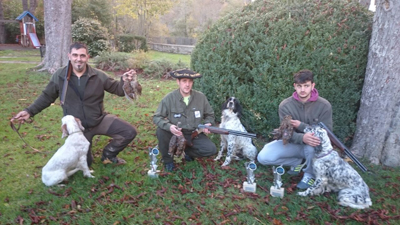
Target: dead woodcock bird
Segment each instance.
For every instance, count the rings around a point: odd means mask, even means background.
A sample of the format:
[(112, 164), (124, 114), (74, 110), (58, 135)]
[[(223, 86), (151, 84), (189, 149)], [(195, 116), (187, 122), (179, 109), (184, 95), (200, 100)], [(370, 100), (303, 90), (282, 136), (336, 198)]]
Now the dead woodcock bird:
[[(173, 135), (170, 140), (169, 145), (169, 149), (168, 153), (171, 157), (182, 158), (184, 157), (184, 154), (186, 146), (186, 140), (184, 136), (183, 135), (179, 136)], [(177, 126), (178, 126), (179, 129), (180, 122), (178, 122)]]
[(132, 81), (128, 82), (124, 82), (123, 89), (125, 93), (126, 98), (129, 100), (133, 101), (138, 99), (141, 94), (142, 90), (142, 86), (139, 83), (137, 78), (137, 74), (135, 70), (131, 70), (126, 73), (130, 73), (134, 76), (133, 77)]
[(282, 120), (279, 128), (273, 130), (273, 131), (271, 134), (273, 135), (273, 139), (277, 140), (282, 139), (284, 145), (285, 145), (290, 142), (289, 141), (292, 136), (293, 132), (293, 126), (291, 123), (292, 118), (290, 115), (286, 115), (283, 120)]

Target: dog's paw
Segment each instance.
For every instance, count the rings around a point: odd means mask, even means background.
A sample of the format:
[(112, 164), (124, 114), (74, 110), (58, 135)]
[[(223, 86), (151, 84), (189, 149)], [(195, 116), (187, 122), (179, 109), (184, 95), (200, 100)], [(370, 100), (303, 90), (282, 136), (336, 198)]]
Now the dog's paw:
[(220, 160), (221, 157), (219, 156), (215, 158), (214, 161), (216, 161)]
[(229, 162), (224, 162), (221, 167), (228, 166), (229, 164)]
[(302, 192), (298, 192), (297, 195), (303, 196), (307, 196), (307, 195), (306, 191)]
[(92, 170), (89, 170), (90, 173), (94, 173), (96, 171)]

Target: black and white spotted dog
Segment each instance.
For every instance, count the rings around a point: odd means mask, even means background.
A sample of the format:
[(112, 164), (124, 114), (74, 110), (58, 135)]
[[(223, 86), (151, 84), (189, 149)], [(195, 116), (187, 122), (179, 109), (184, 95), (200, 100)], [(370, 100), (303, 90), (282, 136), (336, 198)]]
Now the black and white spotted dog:
[[(221, 139), (220, 150), (217, 157), (213, 160), (219, 160), (222, 156), (223, 151), (227, 148), (227, 155), (225, 161), (221, 166), (226, 166), (230, 163), (232, 158), (237, 159), (237, 160), (241, 159), (238, 155), (245, 157), (254, 162), (257, 155), (257, 149), (253, 144), (251, 138), (241, 136), (231, 135), (221, 135)], [(239, 100), (234, 97), (229, 97), (227, 101), (223, 103), (222, 108), (222, 112), (220, 128), (228, 129), (243, 132), (247, 132), (240, 120), (240, 117), (242, 108), (240, 104)]]
[(337, 152), (333, 150), (330, 140), (326, 131), (317, 125), (311, 127), (307, 127), (304, 131), (306, 133), (312, 133), (321, 140), (321, 145), (315, 147), (315, 155), (313, 161), (313, 167), (316, 179), (313, 185), (303, 192), (299, 192), (298, 195), (304, 196), (313, 195), (317, 195), (332, 191), (334, 192), (338, 192), (338, 200), (340, 205), (347, 206), (358, 209), (362, 209), (367, 208), (372, 205), (372, 202), (369, 195), (369, 188), (357, 171), (339, 156)]

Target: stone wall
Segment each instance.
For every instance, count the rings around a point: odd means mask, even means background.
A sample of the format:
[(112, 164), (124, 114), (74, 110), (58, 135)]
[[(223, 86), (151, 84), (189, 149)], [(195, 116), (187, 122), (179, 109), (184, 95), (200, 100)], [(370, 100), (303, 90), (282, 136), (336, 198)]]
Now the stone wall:
[(168, 44), (156, 43), (148, 42), (147, 44), (149, 48), (156, 51), (172, 53), (183, 54), (191, 54), (195, 46), (193, 45), (180, 45)]

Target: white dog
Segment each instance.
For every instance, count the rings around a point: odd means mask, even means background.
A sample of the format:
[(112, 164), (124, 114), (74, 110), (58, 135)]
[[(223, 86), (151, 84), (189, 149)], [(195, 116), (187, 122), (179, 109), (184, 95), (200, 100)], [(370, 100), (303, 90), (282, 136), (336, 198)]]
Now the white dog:
[(340, 205), (347, 206), (358, 209), (362, 209), (367, 208), (372, 205), (369, 193), (369, 188), (357, 171), (339, 156), (337, 152), (333, 150), (331, 143), (326, 131), (319, 126), (312, 126), (314, 127), (309, 127), (304, 130), (305, 133), (312, 133), (321, 140), (321, 145), (316, 147), (315, 148), (315, 155), (313, 161), (313, 169), (316, 176), (316, 179), (313, 185), (303, 192), (299, 192), (298, 195), (304, 196), (311, 195), (319, 195), (331, 191), (338, 192), (338, 200)]
[[(227, 155), (225, 161), (221, 166), (227, 166), (231, 162), (231, 158), (242, 159), (237, 155), (240, 154), (244, 157), (248, 158), (253, 163), (258, 153), (256, 148), (253, 144), (251, 138), (241, 136), (231, 135), (221, 135), (221, 139), (220, 150), (217, 157), (213, 160), (219, 160), (222, 156), (223, 151), (227, 148)], [(230, 97), (222, 106), (222, 114), (220, 128), (228, 129), (243, 132), (247, 132), (245, 128), (240, 121), (240, 117), (242, 108), (239, 101), (234, 97)]]
[(42, 181), (46, 186), (50, 186), (58, 184), (68, 179), (68, 177), (80, 170), (82, 170), (85, 177), (93, 178), (88, 167), (87, 162), (87, 155), (90, 143), (83, 134), (84, 127), (81, 125), (81, 121), (77, 118), (70, 115), (62, 117), (62, 132), (63, 130), (62, 138), (69, 136), (68, 137), (63, 146), (61, 146), (53, 156), (43, 168), (42, 171)]

